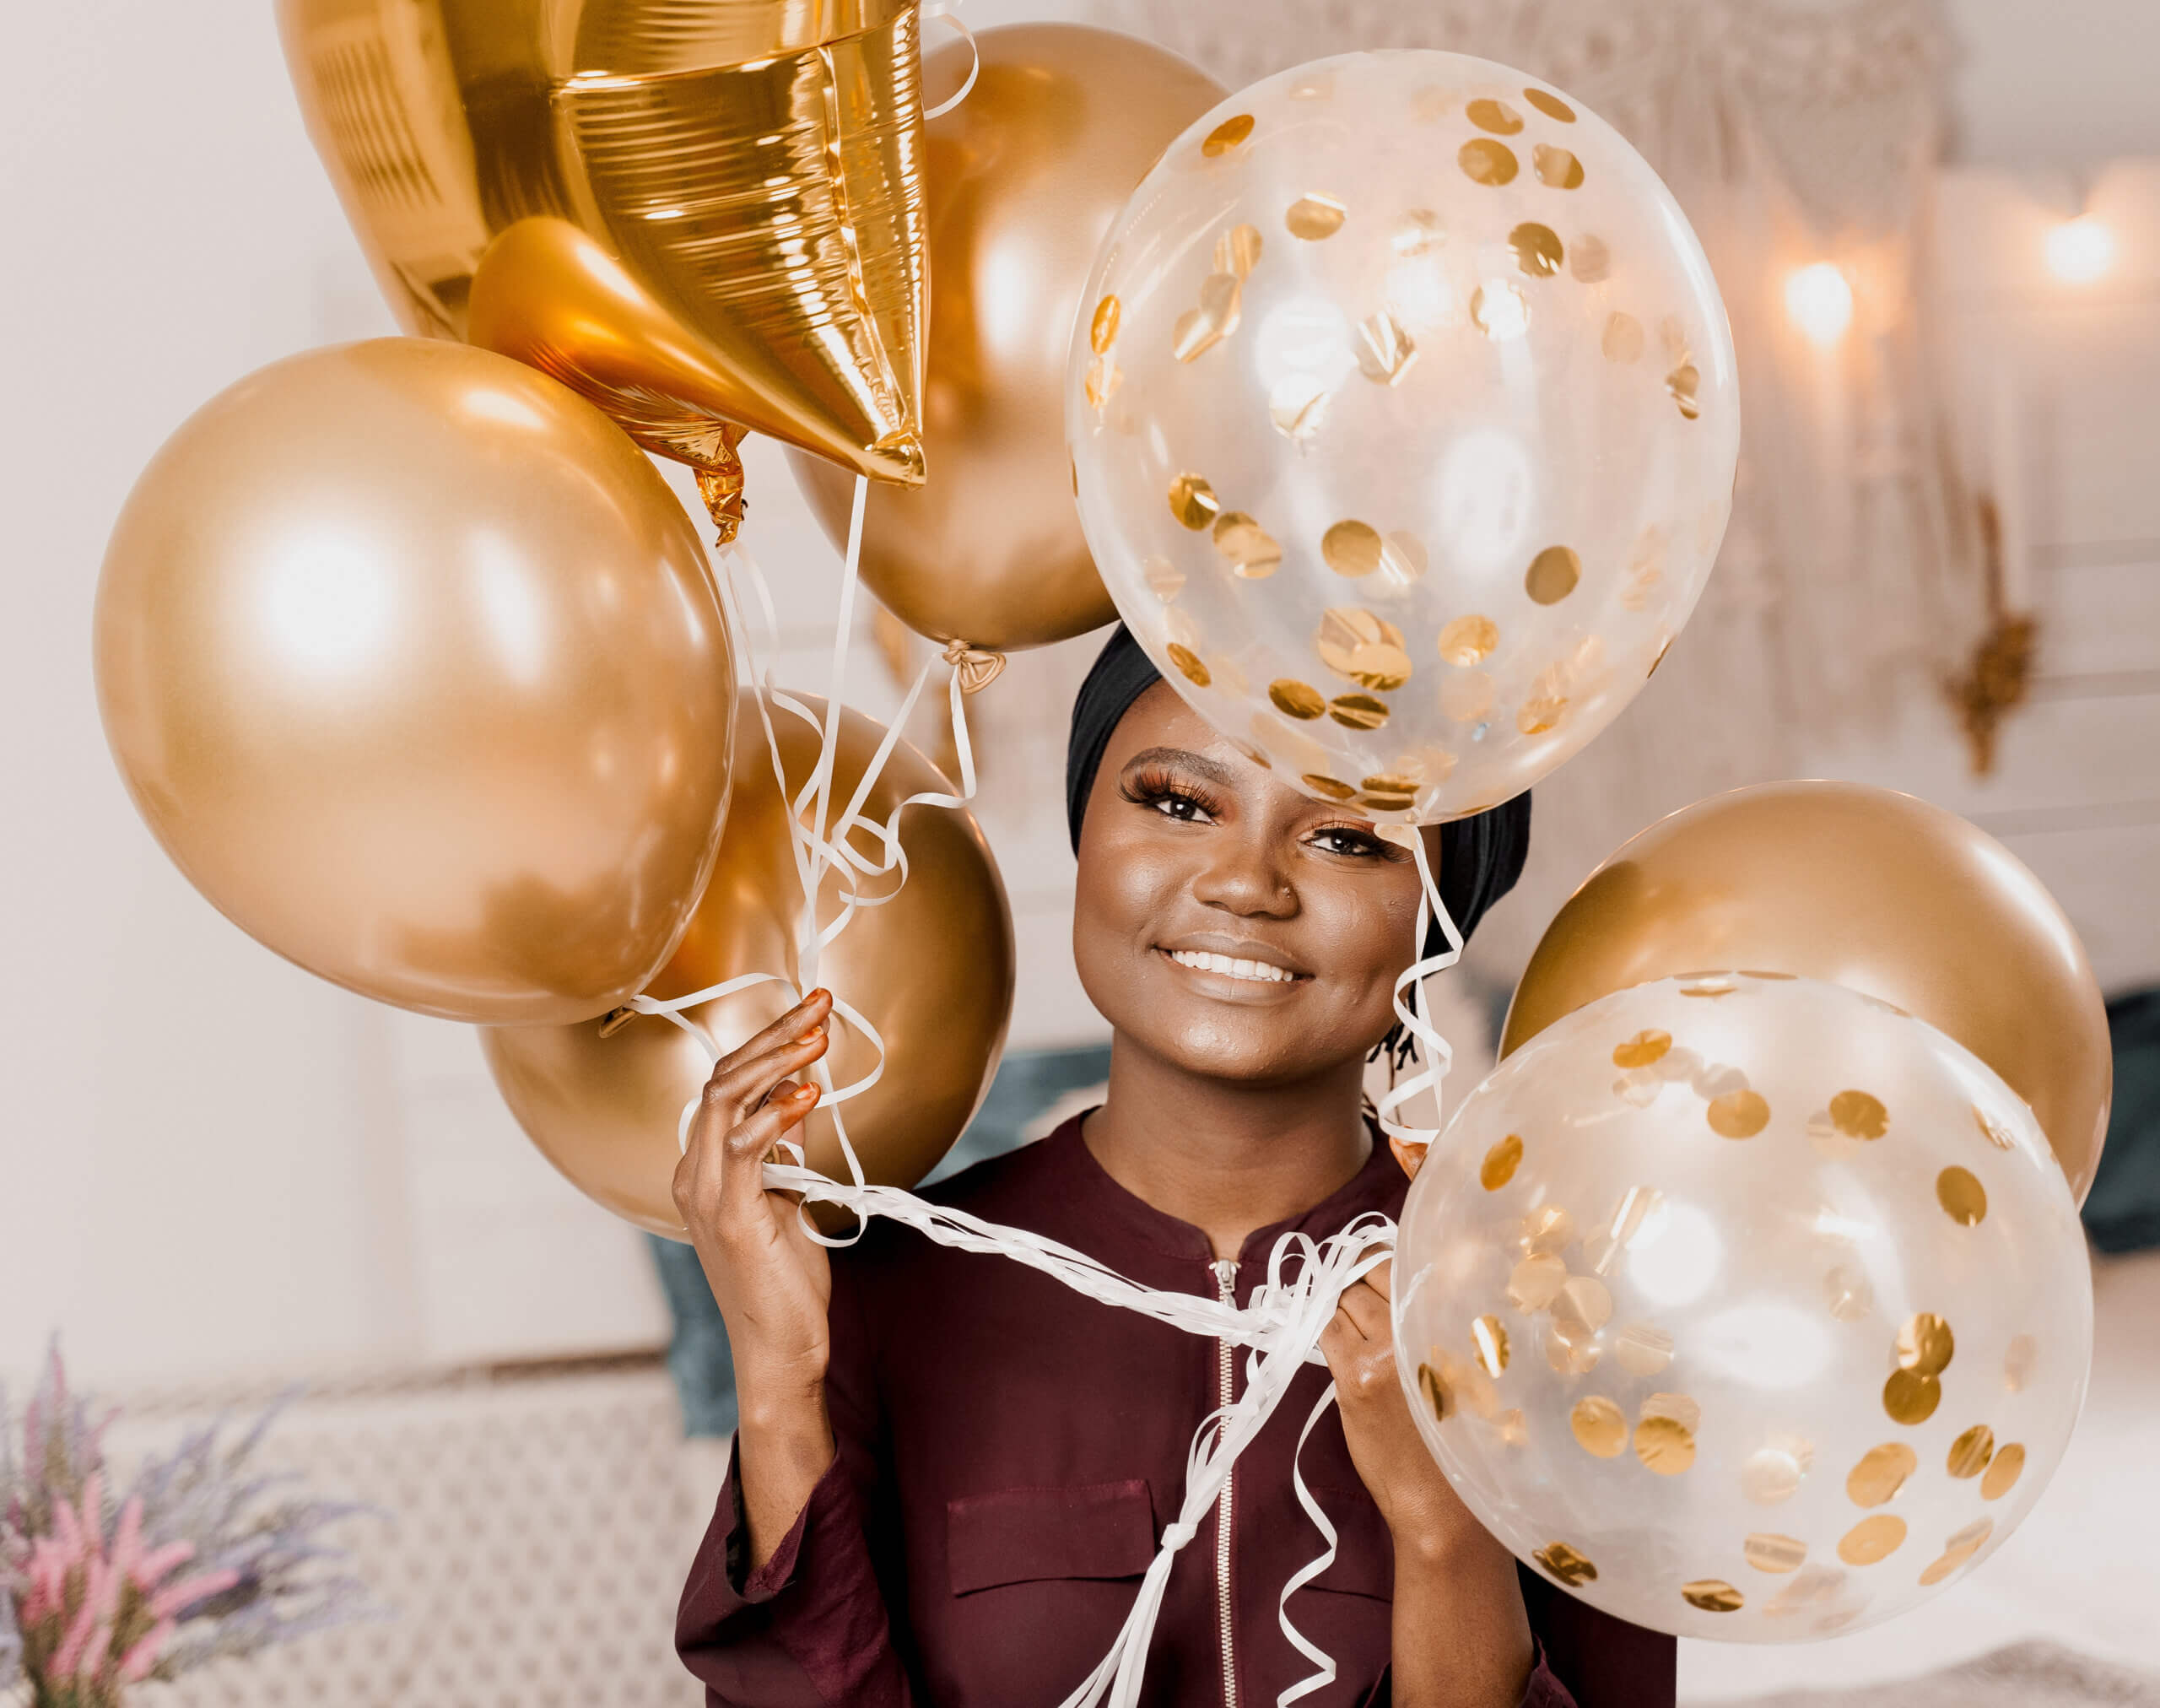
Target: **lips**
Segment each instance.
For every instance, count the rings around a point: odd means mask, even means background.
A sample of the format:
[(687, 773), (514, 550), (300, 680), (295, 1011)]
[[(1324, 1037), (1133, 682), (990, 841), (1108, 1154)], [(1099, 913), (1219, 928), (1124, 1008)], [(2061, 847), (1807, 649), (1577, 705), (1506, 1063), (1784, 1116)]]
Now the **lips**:
[(1258, 959), (1234, 957), (1212, 952), (1179, 949), (1164, 951), (1173, 961), (1195, 970), (1207, 971), (1233, 978), (1271, 984), (1294, 983), (1298, 976), (1285, 968)]

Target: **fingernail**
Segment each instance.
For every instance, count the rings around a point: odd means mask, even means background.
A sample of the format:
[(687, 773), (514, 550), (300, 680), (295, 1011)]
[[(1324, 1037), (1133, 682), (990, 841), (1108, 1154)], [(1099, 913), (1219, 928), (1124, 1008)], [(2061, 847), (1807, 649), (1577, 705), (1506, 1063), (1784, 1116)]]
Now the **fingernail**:
[(798, 1102), (806, 1102), (815, 1100), (818, 1094), (818, 1089), (814, 1086), (798, 1087), (791, 1095), (792, 1100)]
[(826, 988), (821, 986), (813, 989), (805, 999), (806, 1003), (815, 1002), (822, 998), (829, 1000), (832, 993)]
[(824, 1026), (821, 1024), (813, 1027), (797, 1037), (794, 1041), (798, 1045), (807, 1045), (819, 1040), (824, 1034)]

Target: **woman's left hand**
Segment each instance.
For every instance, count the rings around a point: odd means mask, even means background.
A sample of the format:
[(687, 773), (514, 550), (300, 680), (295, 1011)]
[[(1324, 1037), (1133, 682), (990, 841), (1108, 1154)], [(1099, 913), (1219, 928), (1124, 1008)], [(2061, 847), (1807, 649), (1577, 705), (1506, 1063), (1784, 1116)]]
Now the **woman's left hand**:
[(1447, 1482), (1418, 1430), (1397, 1375), (1390, 1306), (1390, 1263), (1384, 1262), (1343, 1293), (1336, 1312), (1319, 1343), (1336, 1381), (1342, 1427), (1353, 1464), (1400, 1546), (1407, 1543), (1441, 1548), (1480, 1528)]

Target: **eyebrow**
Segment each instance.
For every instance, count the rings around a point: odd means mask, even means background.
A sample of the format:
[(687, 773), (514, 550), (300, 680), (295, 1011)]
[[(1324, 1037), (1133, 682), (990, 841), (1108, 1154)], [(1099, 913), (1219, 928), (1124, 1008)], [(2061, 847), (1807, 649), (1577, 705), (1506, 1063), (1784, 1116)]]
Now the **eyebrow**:
[(1233, 786), (1236, 779), (1231, 767), (1191, 750), (1161, 746), (1147, 749), (1133, 755), (1121, 770), (1121, 775), (1137, 767), (1151, 765), (1173, 765), (1190, 770), (1224, 787)]

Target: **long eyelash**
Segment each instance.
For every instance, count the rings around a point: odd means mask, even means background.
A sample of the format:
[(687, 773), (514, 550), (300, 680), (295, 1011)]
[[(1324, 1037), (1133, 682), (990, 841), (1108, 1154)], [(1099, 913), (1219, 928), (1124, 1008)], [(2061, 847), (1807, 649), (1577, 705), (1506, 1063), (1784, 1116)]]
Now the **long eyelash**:
[(1310, 834), (1314, 835), (1334, 835), (1354, 841), (1361, 846), (1359, 852), (1386, 859), (1406, 857), (1401, 849), (1380, 838), (1362, 824), (1345, 823), (1331, 823), (1315, 826)]
[(1180, 777), (1164, 770), (1145, 770), (1126, 780), (1121, 789), (1124, 797), (1135, 804), (1153, 805), (1169, 799), (1183, 800), (1213, 815), (1218, 805), (1211, 796)]

